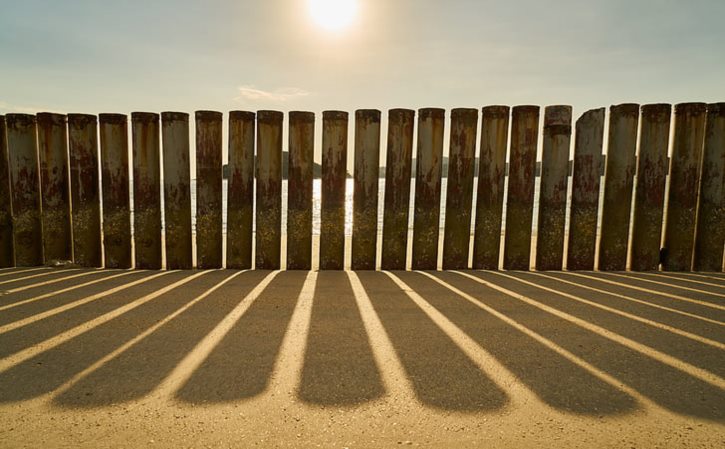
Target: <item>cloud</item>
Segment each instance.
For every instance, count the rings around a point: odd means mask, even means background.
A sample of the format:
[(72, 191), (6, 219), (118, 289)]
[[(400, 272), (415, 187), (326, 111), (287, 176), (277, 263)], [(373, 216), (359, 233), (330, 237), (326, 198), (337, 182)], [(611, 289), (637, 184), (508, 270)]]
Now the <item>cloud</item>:
[(0, 113), (19, 113), (36, 114), (37, 112), (50, 111), (54, 111), (55, 109), (47, 107), (39, 106), (35, 106), (19, 105), (8, 103), (9, 102), (0, 101)]
[(268, 91), (263, 90), (251, 85), (237, 87), (239, 94), (234, 100), (242, 101), (246, 100), (253, 101), (287, 102), (288, 101), (311, 95), (311, 93), (300, 88), (292, 87), (283, 87)]

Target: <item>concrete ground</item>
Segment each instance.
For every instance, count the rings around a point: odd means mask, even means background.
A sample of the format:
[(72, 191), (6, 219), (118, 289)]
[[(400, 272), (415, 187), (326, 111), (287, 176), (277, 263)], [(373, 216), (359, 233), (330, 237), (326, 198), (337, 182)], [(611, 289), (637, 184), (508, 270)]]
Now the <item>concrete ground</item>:
[(327, 448), (416, 447), (591, 447), (602, 448), (725, 447), (725, 274), (457, 272), (277, 272), (220, 270), (177, 272), (38, 269), (0, 269), (0, 447), (86, 448), (127, 447), (323, 447)]

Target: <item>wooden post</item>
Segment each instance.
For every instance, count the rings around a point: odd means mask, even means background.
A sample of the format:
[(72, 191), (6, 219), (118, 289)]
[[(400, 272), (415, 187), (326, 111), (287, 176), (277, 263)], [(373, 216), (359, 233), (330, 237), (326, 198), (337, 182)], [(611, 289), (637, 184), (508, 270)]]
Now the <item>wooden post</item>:
[(11, 202), (15, 256), (15, 265), (20, 267), (25, 266), (37, 266), (43, 264), (41, 219), (38, 150), (36, 116), (27, 114), (7, 114), (6, 117), (9, 163)]
[(641, 125), (634, 208), (632, 242), (631, 269), (635, 271), (644, 271), (657, 270), (659, 266), (661, 235), (663, 217), (664, 195), (667, 170), (667, 154), (669, 139), (671, 112), (671, 106), (667, 104), (649, 104), (642, 107)]
[(388, 124), (384, 210), (383, 225), (383, 237), (381, 266), (383, 270), (402, 270), (406, 269), (406, 263), (411, 174), (413, 134), (415, 111), (407, 109), (391, 109), (389, 113)]
[(466, 109), (460, 108), (451, 110), (451, 127), (449, 151), (449, 165), (448, 169), (445, 226), (443, 254), (443, 269), (468, 269), (469, 250), (471, 237), (471, 224), (473, 184), (477, 130), (478, 113), (477, 109)]
[(638, 104), (623, 104), (610, 107), (607, 157), (606, 161), (604, 195), (602, 213), (602, 223), (598, 266), (599, 270), (617, 270), (621, 271), (626, 270), (629, 230), (632, 200), (632, 193), (636, 163), (636, 147), (640, 108)]
[(355, 152), (353, 206), (353, 225), (351, 266), (353, 270), (375, 270), (378, 232), (378, 202), (381, 112), (377, 110), (357, 110), (355, 116)]
[(70, 179), (73, 232), (73, 247), (74, 261), (78, 264), (85, 267), (100, 267), (102, 263), (102, 248), (101, 235), (98, 148), (97, 125), (96, 116), (85, 114), (68, 114), (68, 127), (70, 162)]
[(312, 208), (314, 153), (314, 131), (315, 117), (313, 112), (306, 112), (294, 111), (289, 113), (288, 193), (287, 220), (287, 269), (294, 270), (310, 270), (312, 257)]
[(134, 221), (135, 267), (142, 269), (161, 269), (161, 208), (160, 204), (159, 115), (155, 113), (135, 112), (132, 115), (132, 129)]
[(255, 134), (255, 113), (246, 111), (231, 111), (229, 115), (229, 172), (227, 202), (227, 240), (226, 267), (230, 269), (250, 269), (252, 265), (252, 235), (254, 207), (254, 156)]
[(43, 244), (45, 261), (57, 260), (62, 261), (73, 259), (72, 248), (71, 217), (69, 183), (69, 162), (67, 120), (66, 115), (49, 113), (38, 113), (37, 116), (42, 208)]
[(482, 119), (480, 148), (474, 242), (472, 268), (477, 269), (497, 270), (499, 266), (499, 258), (501, 235), (506, 156), (510, 108), (506, 106), (494, 106), (482, 107)]
[[(436, 108), (419, 109), (418, 116), (416, 167), (415, 198), (412, 266), (413, 270), (435, 270), (437, 266), (439, 235), (441, 180), (444, 137), (445, 110)], [(458, 120), (462, 117), (459, 113)]]
[(540, 194), (538, 217), (538, 224), (536, 258), (536, 270), (561, 270), (563, 265), (565, 218), (566, 213), (568, 178), (568, 166), (571, 138), (572, 106), (549, 106), (545, 108), (543, 135)]
[(348, 116), (347, 112), (337, 111), (323, 111), (322, 159), (321, 220), (320, 237), (320, 269), (327, 270), (340, 270), (344, 268), (344, 233), (346, 169), (347, 161)]
[(666, 222), (665, 223), (663, 270), (670, 271), (688, 271), (692, 269), (695, 227), (701, 158), (704, 138), (706, 105), (702, 103), (684, 103), (675, 105), (675, 118), (672, 155), (670, 169), (670, 183)]
[(707, 105), (707, 114), (699, 202), (696, 241), (695, 246), (694, 269), (698, 271), (721, 271), (723, 267), (723, 247), (725, 243), (725, 103), (716, 103)]
[(189, 114), (180, 112), (163, 112), (161, 116), (162, 128), (162, 148), (163, 154), (165, 239), (166, 269), (189, 269), (193, 268), (192, 248), (191, 212)]
[(576, 122), (576, 130), (572, 186), (572, 197), (567, 257), (567, 270), (593, 270), (594, 266), (598, 207), (600, 188), (600, 167), (602, 156), (603, 133), (605, 111), (603, 107), (585, 112)]
[(196, 123), (196, 176), (197, 180), (196, 193), (197, 206), (196, 211), (196, 229), (197, 267), (201, 269), (215, 269), (222, 268), (223, 254), (223, 246), (222, 235), (223, 227), (222, 204), (222, 130), (223, 116), (221, 112), (211, 111), (196, 111), (195, 115)]
[(537, 145), (538, 139), (539, 106), (515, 106), (512, 111), (511, 150), (509, 166), (508, 194), (505, 229), (504, 270), (528, 270), (530, 266), (531, 240), (533, 211), (533, 203)]
[(99, 114), (100, 131), (102, 184), (103, 206), (103, 240), (105, 267), (110, 268), (132, 268), (131, 220), (129, 194), (129, 165), (127, 116), (120, 114)]
[(14, 267), (14, 261), (13, 234), (12, 219), (10, 181), (7, 141), (7, 131), (5, 117), (0, 114), (0, 268)]
[(255, 265), (257, 269), (270, 269), (275, 270), (280, 268), (281, 222), (281, 185), (282, 181), (281, 170), (283, 113), (276, 111), (263, 111), (257, 113), (258, 124), (257, 128), (256, 201), (256, 238)]

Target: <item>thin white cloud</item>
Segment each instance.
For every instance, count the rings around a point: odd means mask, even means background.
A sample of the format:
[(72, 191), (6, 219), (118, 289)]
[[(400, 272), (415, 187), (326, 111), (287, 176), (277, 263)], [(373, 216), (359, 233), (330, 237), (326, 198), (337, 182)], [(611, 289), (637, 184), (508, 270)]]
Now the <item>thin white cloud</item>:
[(0, 101), (0, 113), (19, 113), (36, 114), (37, 112), (52, 111), (58, 112), (53, 109), (53, 108), (37, 106), (17, 105), (2, 101)]
[(283, 87), (268, 91), (257, 88), (253, 85), (239, 86), (238, 91), (239, 95), (234, 99), (238, 101), (258, 101), (281, 102), (285, 102), (303, 97), (311, 96), (311, 93), (303, 89), (294, 87)]

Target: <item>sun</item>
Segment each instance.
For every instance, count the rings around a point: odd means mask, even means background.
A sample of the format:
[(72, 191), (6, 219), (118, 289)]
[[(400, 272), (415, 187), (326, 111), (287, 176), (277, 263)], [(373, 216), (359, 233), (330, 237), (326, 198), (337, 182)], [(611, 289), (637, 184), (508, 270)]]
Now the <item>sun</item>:
[(309, 0), (309, 11), (314, 21), (321, 27), (330, 31), (339, 31), (349, 26), (354, 20), (356, 16), (358, 8), (357, 0)]

